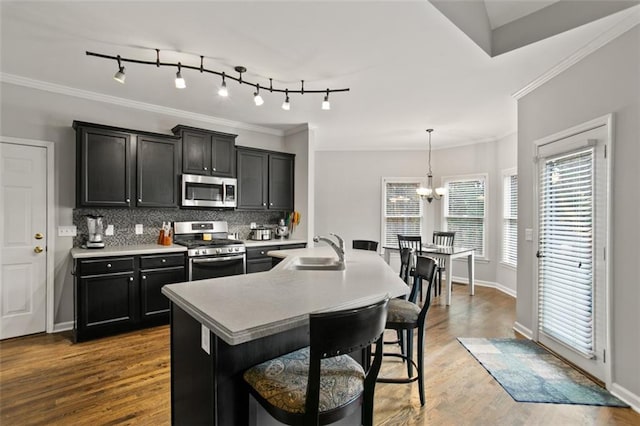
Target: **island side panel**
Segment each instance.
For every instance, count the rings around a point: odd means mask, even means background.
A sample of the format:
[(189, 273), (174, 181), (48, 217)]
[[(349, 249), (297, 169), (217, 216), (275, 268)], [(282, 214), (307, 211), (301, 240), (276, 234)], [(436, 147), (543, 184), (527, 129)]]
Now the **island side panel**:
[(201, 347), (201, 324), (175, 304), (171, 302), (171, 407), (172, 425), (213, 425), (215, 416), (214, 396), (213, 357), (205, 352)]
[(307, 325), (276, 334), (237, 345), (229, 345), (210, 331), (210, 356), (201, 347), (201, 324), (173, 302), (171, 304), (171, 387), (172, 425), (227, 425), (240, 426), (249, 424), (249, 391), (242, 377), (245, 370), (261, 362), (298, 349), (309, 344), (309, 331)]

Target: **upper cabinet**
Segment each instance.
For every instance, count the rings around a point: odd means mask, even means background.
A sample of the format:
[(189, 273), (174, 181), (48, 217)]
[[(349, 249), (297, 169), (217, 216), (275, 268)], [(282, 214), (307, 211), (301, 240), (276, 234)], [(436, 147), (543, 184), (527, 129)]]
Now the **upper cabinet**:
[(76, 175), (77, 179), (77, 194), (76, 203), (78, 207), (178, 207), (178, 181), (180, 173), (181, 150), (179, 137), (150, 133), (74, 121), (73, 126), (76, 131), (77, 147)]
[(182, 172), (186, 174), (191, 174), (206, 175), (228, 177), (235, 177), (235, 139), (237, 135), (218, 132), (179, 125), (171, 129), (174, 134), (181, 137), (183, 146), (182, 151), (183, 164), (182, 165)]
[(294, 155), (290, 154), (238, 147), (237, 152), (238, 198), (237, 208), (251, 210), (269, 210), (292, 211), (294, 207)]

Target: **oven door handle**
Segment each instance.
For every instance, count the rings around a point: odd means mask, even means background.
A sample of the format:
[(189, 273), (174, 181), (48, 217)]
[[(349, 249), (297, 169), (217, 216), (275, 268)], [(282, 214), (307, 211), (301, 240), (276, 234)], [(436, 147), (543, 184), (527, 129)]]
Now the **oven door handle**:
[(201, 259), (191, 259), (192, 264), (200, 264), (207, 263), (222, 262), (234, 260), (244, 260), (244, 255), (240, 255), (238, 256), (228, 256), (211, 258)]

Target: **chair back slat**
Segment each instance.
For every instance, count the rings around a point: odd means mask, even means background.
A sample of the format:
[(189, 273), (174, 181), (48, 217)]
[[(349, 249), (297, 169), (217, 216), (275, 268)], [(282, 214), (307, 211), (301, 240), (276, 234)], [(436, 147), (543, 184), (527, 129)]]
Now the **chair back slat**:
[(416, 254), (420, 254), (422, 251), (422, 236), (411, 236), (399, 234), (397, 236), (400, 249), (405, 248), (409, 248), (413, 249)]
[(454, 244), (455, 232), (439, 231), (433, 231), (433, 244), (443, 246), (452, 247)]
[(379, 338), (385, 328), (388, 297), (367, 306), (345, 310), (310, 314), (310, 339), (311, 357), (318, 356), (323, 359), (341, 354), (347, 354), (366, 347)]
[(353, 240), (352, 244), (352, 248), (355, 249), (368, 250), (373, 251), (377, 251), (378, 247), (378, 243), (377, 241), (367, 240)]
[(409, 278), (410, 274), (409, 274), (412, 264), (413, 253), (413, 249), (409, 248), (400, 248), (400, 268), (399, 275), (402, 280), (409, 286)]

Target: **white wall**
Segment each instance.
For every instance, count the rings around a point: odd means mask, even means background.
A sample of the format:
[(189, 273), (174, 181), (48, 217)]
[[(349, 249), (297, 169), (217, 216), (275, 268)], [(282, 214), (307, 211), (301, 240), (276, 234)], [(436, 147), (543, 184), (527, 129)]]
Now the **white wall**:
[[(248, 146), (281, 151), (288, 151), (282, 137), (207, 123), (90, 100), (28, 88), (2, 82), (1, 89), (2, 97), (0, 107), (0, 132), (4, 136), (55, 142), (55, 193), (56, 203), (55, 221), (57, 225), (72, 225), (72, 211), (75, 206), (75, 133), (71, 126), (74, 120), (78, 120), (139, 130), (168, 134), (175, 125), (181, 124), (221, 131), (238, 135), (236, 141), (237, 145)], [(55, 237), (55, 271), (54, 282), (55, 324), (73, 321), (73, 284), (69, 251), (72, 247), (72, 237)]]
[[(638, 246), (640, 239), (639, 215), (640, 207), (640, 82), (640, 28), (637, 26), (519, 100), (518, 105), (518, 144), (519, 200), (518, 235), (524, 235), (524, 228), (533, 228), (534, 206), (533, 182), (534, 172), (532, 160), (535, 140), (610, 113), (614, 114), (614, 132), (612, 166), (612, 246), (606, 250), (610, 258), (612, 279), (609, 285), (612, 305), (611, 342), (608, 358), (612, 355), (611, 359), (613, 384), (619, 392), (627, 392), (635, 399), (636, 409), (640, 406), (640, 375), (638, 371), (640, 348), (640, 289), (638, 278), (640, 274), (640, 258)], [(537, 264), (535, 256), (536, 247), (520, 239), (518, 247), (518, 282), (517, 321), (522, 327), (533, 330), (534, 269)]]
[[(383, 177), (425, 177), (428, 168), (426, 151), (321, 151), (316, 153), (315, 220), (316, 233), (325, 235), (332, 231), (342, 236), (349, 245), (353, 239), (367, 239), (381, 241), (381, 183)], [(432, 167), (434, 174), (434, 183), (440, 183), (443, 175), (464, 175), (478, 173), (487, 173), (489, 177), (489, 196), (487, 233), (487, 254), (489, 261), (477, 263), (475, 274), (477, 280), (496, 286), (515, 296), (516, 286), (515, 271), (499, 264), (502, 226), (501, 213), (502, 170), (516, 167), (516, 136), (512, 135), (499, 141), (432, 151)], [(442, 201), (434, 201), (430, 204), (425, 203), (425, 222), (423, 240), (429, 241), (433, 230), (441, 229)], [(466, 260), (454, 262), (453, 277), (467, 277)]]

